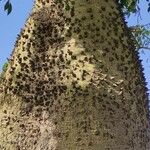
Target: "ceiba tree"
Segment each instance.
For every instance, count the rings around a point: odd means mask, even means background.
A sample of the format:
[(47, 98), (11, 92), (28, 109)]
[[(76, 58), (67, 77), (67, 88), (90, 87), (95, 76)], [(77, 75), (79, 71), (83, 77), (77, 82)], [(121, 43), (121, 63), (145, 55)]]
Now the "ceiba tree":
[(75, 0), (35, 0), (32, 12), (18, 38), (7, 67), (6, 71), (3, 75), (3, 79), (1, 82), (0, 103), (0, 149), (5, 150), (148, 150), (150, 146), (148, 99), (146, 91), (145, 82), (141, 66), (132, 36), (125, 23), (119, 3), (115, 0)]

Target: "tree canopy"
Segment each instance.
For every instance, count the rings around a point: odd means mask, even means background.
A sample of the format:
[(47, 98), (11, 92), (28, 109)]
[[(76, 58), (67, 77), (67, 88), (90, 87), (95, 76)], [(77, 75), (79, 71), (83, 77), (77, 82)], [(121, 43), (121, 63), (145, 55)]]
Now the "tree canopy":
[[(140, 0), (119, 0), (117, 1), (121, 4), (120, 5), (126, 14), (135, 13), (139, 11), (140, 9), (139, 4)], [(144, 0), (147, 1), (147, 11), (150, 12), (150, 1), (148, 0)]]

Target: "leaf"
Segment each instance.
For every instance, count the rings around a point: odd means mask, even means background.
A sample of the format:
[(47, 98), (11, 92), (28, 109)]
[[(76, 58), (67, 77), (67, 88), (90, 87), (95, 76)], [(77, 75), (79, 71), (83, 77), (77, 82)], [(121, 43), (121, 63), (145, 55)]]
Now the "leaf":
[(7, 15), (9, 15), (11, 13), (12, 9), (12, 5), (9, 0), (8, 0), (5, 5), (4, 8), (5, 11), (7, 11)]
[(4, 8), (4, 10), (7, 10), (9, 6), (9, 2), (10, 4), (9, 0), (8, 0), (5, 5)]
[(147, 11), (150, 12), (150, 7), (148, 7)]
[(8, 8), (7, 15), (9, 15), (11, 13), (12, 9), (12, 4), (10, 3)]
[(8, 62), (6, 62), (5, 64), (4, 62), (3, 69), (2, 67), (3, 72), (7, 72), (6, 71), (8, 67)]

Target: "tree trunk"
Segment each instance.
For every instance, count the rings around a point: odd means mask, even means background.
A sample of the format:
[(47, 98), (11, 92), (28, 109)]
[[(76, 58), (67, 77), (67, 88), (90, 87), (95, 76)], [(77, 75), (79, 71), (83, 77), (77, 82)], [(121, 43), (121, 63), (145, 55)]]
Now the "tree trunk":
[(0, 110), (0, 149), (3, 150), (149, 150), (149, 125), (148, 98), (146, 93), (145, 82), (142, 71), (142, 68), (135, 51), (134, 42), (131, 35), (126, 26), (118, 4), (115, 0), (68, 0), (64, 1), (60, 0), (36, 0), (31, 14), (18, 38), (3, 80), (1, 84), (1, 89), (0, 99), (1, 103)]

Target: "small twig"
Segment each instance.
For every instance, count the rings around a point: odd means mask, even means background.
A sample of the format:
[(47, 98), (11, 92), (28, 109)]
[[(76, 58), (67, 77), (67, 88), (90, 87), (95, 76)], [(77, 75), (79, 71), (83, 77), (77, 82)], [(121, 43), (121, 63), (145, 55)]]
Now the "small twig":
[(139, 47), (136, 49), (140, 49), (138, 50), (143, 49), (150, 50), (150, 47)]

